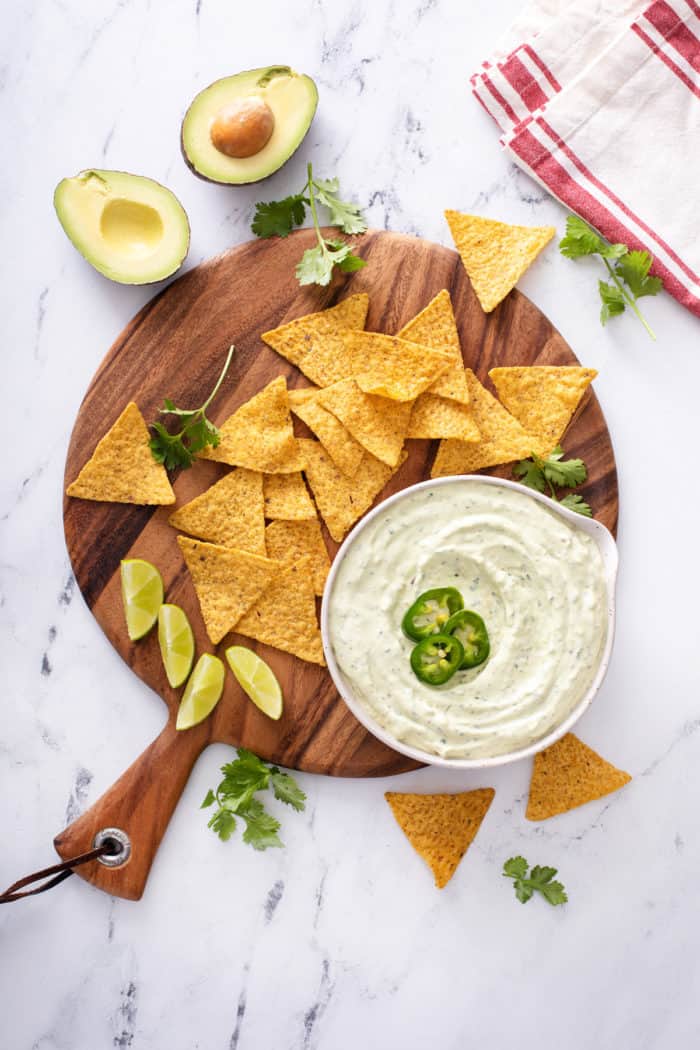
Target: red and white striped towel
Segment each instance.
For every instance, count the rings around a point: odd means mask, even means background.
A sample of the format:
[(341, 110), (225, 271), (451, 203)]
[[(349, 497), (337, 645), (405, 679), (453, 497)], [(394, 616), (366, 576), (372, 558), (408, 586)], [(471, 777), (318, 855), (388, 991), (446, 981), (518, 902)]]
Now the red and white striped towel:
[(651, 4), (627, 0), (537, 0), (509, 32), (506, 43), (471, 79), (475, 95), (504, 132), (500, 141), (515, 162), (609, 239), (649, 251), (656, 258), (652, 272), (662, 277), (667, 291), (700, 317), (700, 238), (698, 228), (700, 201), (700, 0), (656, 0)]

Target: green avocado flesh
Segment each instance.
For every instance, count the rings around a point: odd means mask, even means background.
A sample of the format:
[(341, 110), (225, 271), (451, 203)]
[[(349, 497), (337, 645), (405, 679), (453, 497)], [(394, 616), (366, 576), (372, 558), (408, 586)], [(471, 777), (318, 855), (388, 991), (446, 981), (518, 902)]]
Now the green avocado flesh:
[(59, 183), (54, 194), (54, 206), (61, 225), (74, 246), (94, 268), (113, 281), (126, 284), (143, 284), (158, 281), (169, 276), (179, 268), (188, 251), (190, 230), (186, 213), (172, 192), (151, 179), (127, 173), (94, 169), (84, 171)]
[[(188, 164), (196, 174), (211, 181), (230, 184), (243, 184), (259, 181), (279, 169), (299, 146), (308, 131), (317, 107), (318, 93), (314, 81), (308, 76), (297, 73), (285, 66), (271, 66), (244, 72), (218, 80), (197, 95), (187, 111), (182, 124), (182, 150)], [(262, 99), (271, 108), (274, 118), (273, 131), (267, 143), (254, 155), (247, 157), (230, 157), (216, 148), (211, 139), (211, 127), (219, 113), (234, 102), (251, 97)]]

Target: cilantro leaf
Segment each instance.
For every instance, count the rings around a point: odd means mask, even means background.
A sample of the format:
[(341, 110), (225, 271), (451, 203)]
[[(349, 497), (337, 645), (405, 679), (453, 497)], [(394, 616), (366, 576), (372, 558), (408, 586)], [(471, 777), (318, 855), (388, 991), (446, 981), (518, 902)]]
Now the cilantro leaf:
[(534, 893), (534, 889), (530, 884), (525, 881), (519, 879), (514, 882), (515, 893), (517, 898), (521, 903), (525, 903), (530, 900)]
[(539, 492), (545, 492), (545, 480), (539, 459), (533, 454), (532, 459), (523, 460), (517, 463), (514, 468), (514, 473), (520, 478), (522, 483), (531, 488)]
[(255, 797), (257, 793), (271, 787), (275, 798), (298, 811), (304, 810), (306, 797), (290, 774), (281, 772), (278, 767), (269, 765), (248, 749), (238, 748), (236, 759), (221, 766), (222, 779), (215, 791), (209, 790), (200, 808), (207, 808), (216, 802), (217, 808), (207, 824), (225, 841), (230, 838), (236, 827), (236, 817), (241, 817), (246, 825), (242, 840), (259, 850), (283, 845), (277, 833), (280, 827), (279, 821), (266, 811), (261, 801)]
[(357, 204), (340, 200), (338, 196), (339, 182), (337, 178), (326, 180), (314, 179), (313, 184), (318, 201), (330, 211), (330, 224), (337, 226), (347, 234), (364, 233), (368, 227)]
[(626, 305), (623, 291), (616, 285), (612, 284), (600, 279), (598, 283), (600, 297), (602, 302), (600, 314), (601, 324), (604, 326), (611, 317), (621, 314), (625, 311)]
[(540, 887), (540, 891), (543, 897), (547, 900), (549, 904), (555, 906), (568, 902), (568, 896), (562, 884), (557, 881), (552, 881)]
[(567, 509), (575, 512), (587, 517), (592, 517), (593, 515), (591, 508), (578, 493), (570, 493), (564, 497), (559, 501), (561, 505)]
[(277, 799), (299, 811), (303, 810), (305, 806), (306, 795), (298, 786), (293, 778), (287, 774), (279, 772), (273, 772), (270, 778), (270, 783), (274, 794)]
[(287, 237), (294, 227), (302, 224), (305, 218), (307, 201), (303, 192), (286, 198), (280, 201), (257, 202), (251, 228), (253, 233), (262, 238), (268, 238), (274, 236)]
[(515, 878), (523, 878), (527, 875), (528, 867), (528, 863), (524, 857), (520, 856), (516, 856), (511, 858), (504, 863), (503, 868), (504, 875)]
[(228, 809), (223, 807), (218, 809), (209, 821), (208, 825), (219, 837), (223, 841), (228, 841), (235, 830), (236, 826), (236, 820), (234, 814)]
[(366, 265), (366, 261), (354, 254), (353, 245), (343, 241), (325, 238), (321, 231), (317, 204), (326, 207), (330, 214), (330, 223), (348, 234), (361, 233), (368, 229), (359, 205), (339, 199), (339, 180), (335, 178), (325, 180), (314, 178), (310, 162), (307, 166), (307, 182), (300, 192), (283, 200), (257, 204), (252, 225), (252, 232), (260, 237), (287, 236), (295, 225), (302, 225), (306, 215), (306, 206), (310, 209), (317, 243), (315, 247), (305, 250), (295, 270), (300, 285), (317, 284), (325, 287), (330, 283), (335, 267), (345, 273), (355, 272)]
[(554, 906), (566, 903), (568, 898), (563, 886), (560, 882), (552, 881), (558, 870), (552, 867), (535, 865), (528, 874), (528, 862), (521, 856), (516, 856), (506, 861), (503, 866), (503, 876), (514, 879), (514, 889), (517, 899), (522, 903), (528, 902), (536, 892), (540, 893), (549, 904)]
[(222, 371), (211, 393), (204, 403), (197, 409), (179, 409), (170, 398), (165, 398), (160, 414), (175, 416), (180, 424), (180, 429), (173, 434), (159, 421), (150, 424), (151, 434), (149, 445), (153, 458), (167, 469), (188, 468), (192, 465), (196, 453), (209, 446), (216, 447), (221, 439), (219, 429), (206, 417), (206, 411), (217, 393), (228, 370), (235, 348), (231, 345)]
[(636, 250), (630, 252), (618, 261), (615, 267), (615, 271), (618, 275), (628, 286), (636, 298), (651, 295), (656, 295), (663, 288), (663, 281), (658, 277), (652, 277), (648, 276), (653, 260), (649, 252)]
[(263, 805), (260, 801), (253, 799), (246, 808), (241, 811), (240, 815), (247, 825), (243, 835), (243, 841), (251, 845), (257, 850), (264, 850), (271, 847), (282, 847), (283, 843), (277, 834), (280, 828), (280, 823), (265, 810)]
[(637, 300), (644, 296), (657, 294), (663, 286), (661, 278), (648, 276), (654, 260), (647, 251), (630, 250), (626, 245), (620, 243), (610, 244), (578, 216), (570, 215), (566, 223), (566, 233), (559, 245), (560, 253), (571, 260), (590, 255), (598, 255), (605, 265), (610, 281), (599, 280), (599, 292), (602, 303), (600, 314), (601, 324), (605, 325), (612, 317), (621, 315), (628, 305), (644, 326), (652, 339), (657, 338), (637, 306)]
[(558, 487), (574, 487), (587, 479), (587, 470), (584, 462), (580, 459), (563, 460), (563, 449), (558, 445), (543, 462), (542, 470), (545, 478)]

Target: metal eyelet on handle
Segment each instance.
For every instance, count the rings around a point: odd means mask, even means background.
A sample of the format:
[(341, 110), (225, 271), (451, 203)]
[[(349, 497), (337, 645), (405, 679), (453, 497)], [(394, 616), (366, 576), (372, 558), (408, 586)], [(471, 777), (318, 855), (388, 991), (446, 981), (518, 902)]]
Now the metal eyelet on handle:
[(119, 828), (110, 827), (99, 830), (94, 839), (93, 846), (97, 848), (107, 843), (114, 843), (114, 850), (97, 857), (99, 863), (105, 866), (114, 868), (123, 866), (129, 859), (131, 854), (131, 842), (128, 834)]

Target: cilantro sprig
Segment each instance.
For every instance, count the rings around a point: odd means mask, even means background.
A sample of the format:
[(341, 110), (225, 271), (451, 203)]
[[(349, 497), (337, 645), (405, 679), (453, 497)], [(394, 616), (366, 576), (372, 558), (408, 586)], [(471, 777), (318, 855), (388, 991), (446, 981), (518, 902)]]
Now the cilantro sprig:
[(245, 748), (239, 748), (235, 760), (222, 766), (223, 779), (215, 790), (210, 789), (200, 807), (207, 808), (215, 804), (217, 808), (208, 822), (208, 826), (224, 841), (228, 841), (236, 829), (238, 817), (246, 824), (242, 840), (257, 850), (284, 846), (278, 835), (281, 823), (267, 812), (263, 804), (255, 795), (267, 789), (271, 789), (275, 798), (298, 811), (304, 811), (306, 796), (291, 775), (281, 772), (278, 767), (269, 765)]
[(262, 238), (276, 236), (287, 237), (295, 226), (300, 226), (306, 218), (306, 208), (309, 207), (318, 245), (305, 251), (296, 268), (296, 275), (300, 285), (317, 284), (324, 286), (329, 284), (335, 267), (346, 273), (358, 270), (366, 265), (366, 261), (353, 253), (354, 245), (339, 239), (327, 239), (322, 235), (318, 215), (318, 205), (324, 206), (330, 212), (330, 223), (349, 235), (365, 232), (367, 227), (359, 205), (339, 199), (339, 180), (335, 178), (326, 180), (314, 178), (311, 162), (307, 167), (307, 182), (300, 192), (279, 201), (257, 203), (251, 229), (255, 235)]
[(578, 458), (563, 460), (564, 452), (559, 444), (545, 458), (532, 452), (530, 458), (518, 462), (514, 468), (514, 472), (525, 485), (539, 492), (544, 492), (548, 489), (552, 498), (566, 508), (587, 517), (592, 517), (592, 510), (578, 493), (569, 493), (560, 500), (554, 488), (575, 487), (587, 479), (587, 470), (583, 461)]
[(222, 371), (210, 395), (200, 407), (195, 409), (179, 409), (170, 398), (164, 398), (164, 407), (158, 411), (162, 414), (176, 417), (181, 427), (173, 434), (161, 422), (155, 422), (150, 425), (153, 434), (149, 446), (154, 459), (169, 469), (190, 467), (194, 461), (195, 455), (207, 446), (215, 447), (219, 445), (220, 436), (219, 429), (206, 417), (206, 411), (218, 392), (228, 370), (235, 348), (231, 345)]
[(610, 244), (598, 235), (590, 226), (577, 216), (571, 214), (566, 221), (566, 234), (559, 244), (560, 253), (571, 260), (590, 255), (599, 255), (607, 269), (611, 281), (599, 280), (599, 291), (601, 302), (600, 320), (604, 326), (611, 317), (622, 314), (628, 305), (644, 326), (651, 338), (656, 339), (655, 334), (643, 316), (637, 305), (637, 300), (645, 296), (656, 295), (664, 285), (660, 277), (648, 276), (654, 258), (646, 251), (632, 250), (622, 243)]
[(568, 901), (568, 896), (561, 882), (553, 881), (558, 872), (556, 868), (536, 865), (528, 872), (529, 866), (528, 861), (521, 856), (515, 856), (506, 861), (503, 866), (503, 876), (514, 880), (514, 888), (517, 899), (522, 903), (528, 902), (537, 891), (552, 906), (562, 905)]

